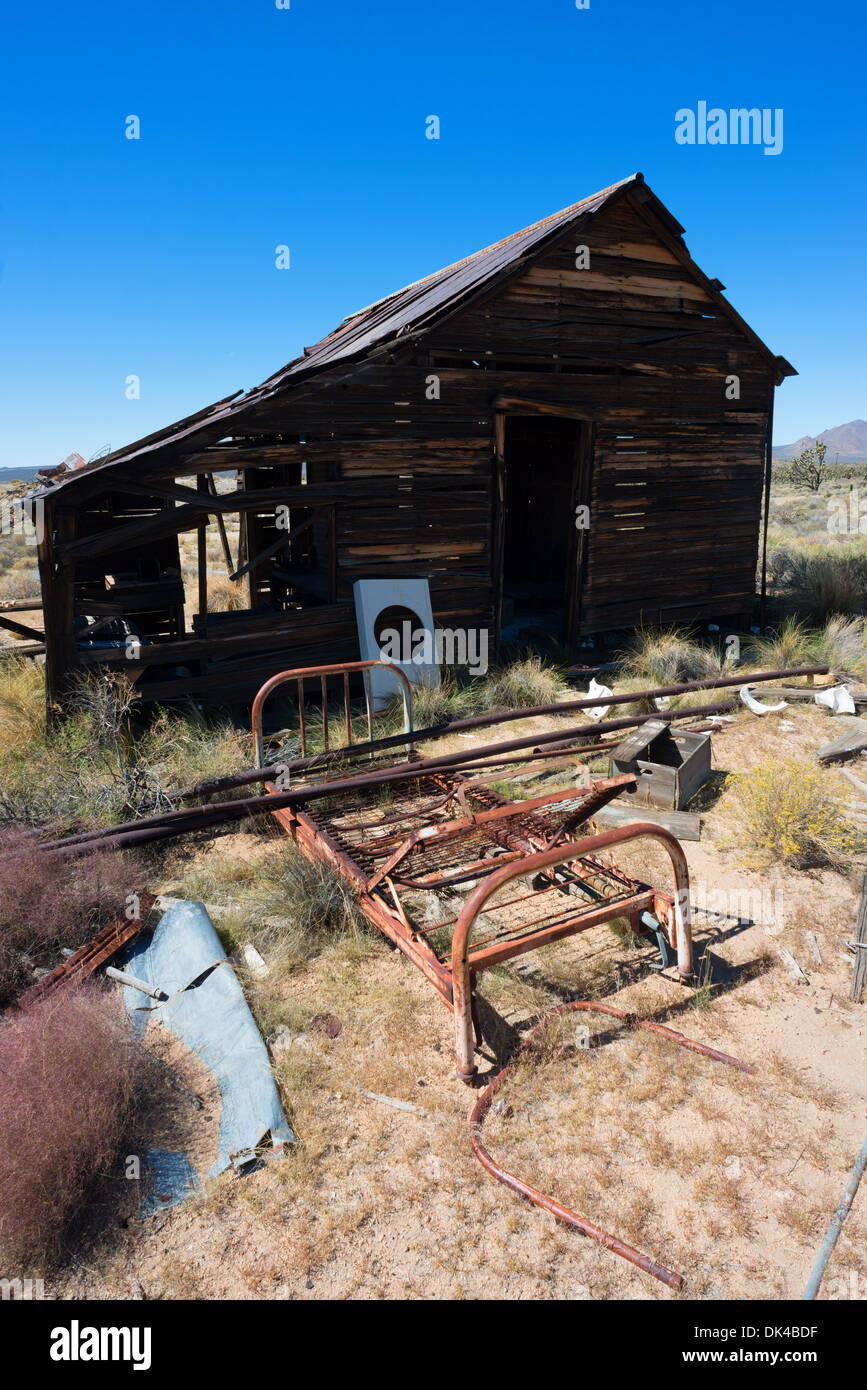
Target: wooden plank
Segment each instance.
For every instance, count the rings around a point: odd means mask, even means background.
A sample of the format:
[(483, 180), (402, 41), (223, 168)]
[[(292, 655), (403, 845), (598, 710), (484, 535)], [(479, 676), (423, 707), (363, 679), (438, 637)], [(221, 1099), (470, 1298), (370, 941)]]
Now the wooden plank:
[(610, 803), (592, 817), (604, 826), (617, 827), (642, 822), (647, 822), (661, 826), (670, 831), (680, 840), (700, 841), (700, 814), (684, 811), (662, 811), (656, 808), (644, 807), (633, 807), (619, 800)]
[(867, 748), (867, 720), (858, 719), (846, 732), (830, 743), (819, 749), (817, 756), (822, 763), (831, 763), (853, 756)]
[(867, 875), (862, 880), (860, 901), (856, 925), (855, 940), (856, 954), (849, 996), (856, 1004), (861, 1002), (867, 978)]
[(46, 654), (46, 644), (37, 642), (31, 643), (19, 643), (0, 646), (0, 662), (17, 658), (33, 658)]
[(38, 630), (17, 622), (0, 611), (0, 627), (4, 628), (17, 636), (44, 642), (45, 638), (44, 632)]
[(40, 611), (43, 605), (41, 596), (29, 598), (6, 600), (0, 600), (0, 612), (5, 613), (12, 612), (35, 611)]
[[(200, 518), (197, 530), (197, 570), (198, 592), (198, 611), (205, 634), (207, 629), (208, 594), (207, 577), (208, 573), (207, 554), (207, 518)], [(210, 499), (210, 492), (208, 480), (210, 475), (202, 474), (197, 476), (197, 489), (198, 493)]]

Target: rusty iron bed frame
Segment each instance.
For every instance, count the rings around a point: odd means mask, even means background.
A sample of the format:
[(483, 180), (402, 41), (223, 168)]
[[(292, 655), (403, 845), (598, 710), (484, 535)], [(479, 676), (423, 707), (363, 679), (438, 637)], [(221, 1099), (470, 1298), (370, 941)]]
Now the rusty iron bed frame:
[[(641, 823), (572, 838), (609, 801), (636, 780), (630, 775), (595, 780), (575, 758), (569, 760), (582, 775), (582, 784), (522, 800), (509, 800), (490, 785), (508, 780), (509, 772), (475, 777), (471, 771), (420, 769), (418, 777), (389, 786), (356, 787), (306, 805), (277, 808), (272, 813), (308, 856), (329, 863), (353, 883), (363, 913), (422, 972), (454, 1015), (457, 1075), (469, 1084), (476, 1076), (475, 1045), (481, 1040), (474, 994), (477, 975), (496, 964), (621, 917), (639, 937), (655, 937), (675, 952), (679, 977), (689, 980), (693, 972), (688, 872), (683, 849), (673, 835), (655, 824)], [(259, 767), (264, 764), (263, 706), (273, 691), (285, 683), (297, 685), (302, 751), (306, 754), (305, 681), (319, 681), (324, 747), (329, 747), (327, 680), (335, 677), (342, 685), (347, 760), (367, 757), (364, 743), (352, 744), (349, 677), (360, 675), (364, 685), (368, 735), (372, 737), (370, 670), (387, 665), (399, 680), (406, 731), (412, 731), (411, 686), (401, 668), (383, 660), (288, 670), (271, 677), (257, 693), (251, 717)], [(675, 894), (660, 891), (625, 874), (608, 857), (613, 847), (642, 839), (653, 840), (667, 852), (674, 874)], [(434, 919), (417, 912), (413, 900), (420, 894), (435, 896)], [(530, 879), (523, 890), (499, 902), (494, 901), (518, 879)], [(276, 763), (274, 781), (266, 784), (269, 791), (286, 790)], [(407, 753), (392, 749), (388, 766), (400, 765)], [(300, 780), (323, 778), (314, 767), (304, 771)], [(453, 908), (456, 889), (467, 894), (455, 912)], [(551, 768), (551, 753), (538, 760)]]

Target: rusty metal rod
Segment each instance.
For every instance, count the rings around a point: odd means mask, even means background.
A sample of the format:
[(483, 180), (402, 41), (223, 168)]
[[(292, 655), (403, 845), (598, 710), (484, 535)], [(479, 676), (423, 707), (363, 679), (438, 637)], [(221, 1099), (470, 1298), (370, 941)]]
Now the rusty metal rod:
[[(348, 749), (334, 750), (328, 755), (320, 754), (288, 761), (277, 762), (197, 785), (174, 794), (179, 802), (269, 780), (280, 769), (289, 774), (315, 771), (342, 760)], [(639, 726), (650, 718), (681, 719), (701, 718), (735, 708), (738, 701), (730, 700), (716, 704), (670, 710), (575, 726), (553, 735), (539, 735), (526, 742), (540, 744), (544, 741), (552, 743), (559, 738), (566, 746), (573, 738), (616, 731)], [(395, 735), (363, 744), (352, 744), (352, 755), (360, 760), (370, 752), (397, 746), (417, 737), (417, 733)], [(458, 728), (454, 726), (442, 726), (443, 732), (451, 732)], [(581, 745), (586, 752), (593, 745)], [(511, 742), (502, 746), (512, 748)], [(500, 745), (481, 745), (486, 748)], [(420, 731), (425, 735), (431, 731)]]
[[(484, 758), (560, 741), (565, 737), (580, 737), (588, 732), (588, 725), (571, 729), (533, 735), (432, 758), (419, 758), (414, 762), (271, 794), (187, 808), (43, 843), (39, 847), (42, 852), (85, 852), (97, 844), (113, 844), (123, 848), (222, 823), (240, 820), (250, 815), (267, 813), (327, 796), (415, 779), (432, 772), (457, 771), (466, 764)], [(687, 711), (665, 711), (654, 717), (667, 721), (687, 717), (699, 717), (731, 708), (735, 701), (694, 708)], [(649, 716), (599, 722), (593, 728), (596, 733), (611, 732), (643, 723)], [(276, 768), (259, 770), (259, 775), (274, 776)]]
[[(482, 1124), (494, 1098), (514, 1069), (511, 1063), (499, 1072), (480, 1095), (470, 1115), (470, 1135), (474, 1154), (485, 1169), (500, 1182), (550, 1213), (557, 1219), (575, 1228), (675, 1290), (680, 1290), (684, 1283), (683, 1276), (666, 1268), (639, 1251), (537, 1189), (496, 1162), (482, 1142)], [(651, 1031), (695, 1052), (755, 1074), (756, 1068), (698, 1042), (662, 1025), (637, 1018), (614, 1006), (582, 1001), (575, 1001), (557, 1007), (548, 1013), (532, 1030), (522, 1044), (521, 1051), (529, 1047), (538, 1033), (556, 1016), (575, 1011), (600, 1012), (624, 1020), (631, 1026)]]
[[(828, 666), (805, 666), (761, 673), (708, 679), (609, 696), (584, 697), (580, 699), (514, 710), (506, 710), (466, 717), (423, 729), (391, 735), (352, 745), (352, 754), (358, 756), (415, 742), (421, 742), (508, 721), (564, 713), (610, 705), (631, 703), (706, 689), (719, 689), (774, 680), (828, 673)], [(179, 800), (208, 795), (264, 780), (272, 774), (269, 768), (261, 767), (190, 787), (177, 794)], [(336, 749), (282, 763), (288, 772), (308, 770), (340, 760), (348, 749)], [(635, 725), (650, 717), (701, 715), (702, 708), (691, 710), (665, 711), (636, 718)], [(604, 726), (587, 724), (584, 728), (585, 732), (594, 727), (598, 730)]]

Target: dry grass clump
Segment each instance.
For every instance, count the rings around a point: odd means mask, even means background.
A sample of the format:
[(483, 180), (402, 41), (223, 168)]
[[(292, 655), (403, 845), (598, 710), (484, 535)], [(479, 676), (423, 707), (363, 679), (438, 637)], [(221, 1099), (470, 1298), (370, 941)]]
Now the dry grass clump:
[[(524, 659), (492, 669), (486, 675), (470, 678), (462, 668), (441, 668), (439, 683), (412, 684), (413, 725), (415, 729), (429, 728), (476, 712), (526, 708), (555, 703), (568, 689), (559, 668), (535, 654)], [(375, 734), (393, 733), (402, 730), (402, 700), (397, 696), (378, 717)], [(367, 738), (366, 730), (360, 727), (359, 739)]]
[[(467, 685), (458, 673), (447, 667), (441, 667), (439, 683), (435, 684), (428, 682), (413, 684), (412, 695), (413, 728), (422, 729), (431, 727), (456, 719), (469, 712), (472, 701), (472, 687)], [(402, 710), (402, 703), (398, 699), (398, 704)]]
[(748, 645), (745, 655), (749, 662), (765, 668), (783, 668), (811, 664), (817, 660), (815, 652), (816, 635), (802, 622), (789, 615), (776, 629), (771, 629), (763, 636), (756, 636)]
[(804, 622), (790, 615), (763, 636), (757, 636), (751, 640), (745, 652), (748, 662), (767, 667), (783, 667), (814, 664), (827, 664), (831, 670), (859, 673), (867, 671), (867, 644), (863, 617), (837, 614), (830, 617), (818, 628), (811, 628)]
[(818, 662), (826, 664), (834, 671), (862, 674), (867, 670), (867, 641), (865, 637), (865, 626), (863, 617), (847, 617), (837, 615), (831, 617), (816, 635), (814, 651)]
[(760, 866), (774, 860), (803, 869), (838, 863), (841, 856), (857, 849), (860, 837), (855, 829), (844, 820), (834, 783), (828, 773), (806, 762), (768, 758), (746, 773), (732, 775), (726, 790), (727, 811), (731, 827), (730, 842), (745, 849), (744, 863), (750, 866)]
[(0, 1005), (8, 1002), (21, 988), (34, 981), (26, 962), (63, 946), (78, 947), (94, 935), (101, 925), (124, 913), (128, 896), (143, 887), (141, 866), (136, 857), (106, 848), (66, 862), (55, 860), (49, 864), (36, 856), (32, 837), (16, 826), (0, 832)]
[(731, 674), (732, 665), (729, 659), (714, 648), (703, 647), (688, 629), (671, 627), (663, 629), (638, 629), (617, 657), (622, 663), (622, 674), (626, 680), (635, 680), (655, 686), (674, 684)]
[(135, 720), (130, 683), (117, 673), (78, 678), (70, 692), (73, 712), (49, 731), (45, 727), (44, 673), (35, 663), (15, 660), (0, 665), (0, 820), (66, 828), (78, 823), (109, 824), (169, 808), (172, 794), (197, 782), (229, 774), (251, 764), (251, 736), (225, 720), (206, 719), (196, 712), (159, 711), (145, 726)]
[(209, 573), (208, 582), (207, 608), (209, 612), (225, 612), (249, 610), (249, 601), (246, 584), (243, 580), (233, 582), (228, 575)]
[(559, 668), (546, 663), (537, 655), (531, 655), (523, 660), (492, 670), (471, 687), (470, 701), (473, 707), (481, 710), (516, 709), (555, 703), (568, 689)]
[(33, 661), (22, 658), (11, 658), (0, 665), (0, 760), (6, 752), (20, 752), (24, 746), (45, 737), (45, 693), (43, 672)]
[(117, 1000), (93, 986), (47, 999), (0, 1029), (0, 1249), (6, 1274), (43, 1266), (58, 1253), (64, 1233), (82, 1207), (96, 1179), (108, 1172), (129, 1124), (136, 1100), (140, 1055)]
[[(223, 777), (252, 766), (252, 739), (249, 732), (237, 728), (227, 719), (207, 719), (195, 711), (182, 712), (162, 708), (135, 741), (138, 762), (152, 769), (159, 777), (162, 785), (168, 794), (185, 789), (197, 783)], [(234, 793), (231, 789), (220, 793), (221, 800), (250, 794), (250, 788), (241, 788)]]
[(281, 974), (298, 969), (336, 938), (362, 938), (369, 930), (351, 883), (326, 864), (306, 858), (296, 846), (288, 842), (280, 845), (278, 852), (262, 862), (255, 890), (256, 905), (270, 920), (261, 923), (254, 937), (256, 945), (266, 954), (269, 964)]

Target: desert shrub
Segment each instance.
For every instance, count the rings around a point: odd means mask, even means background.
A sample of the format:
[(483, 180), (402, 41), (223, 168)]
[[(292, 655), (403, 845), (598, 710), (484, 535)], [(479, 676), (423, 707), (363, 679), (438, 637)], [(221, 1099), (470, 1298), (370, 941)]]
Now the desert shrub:
[(841, 856), (858, 848), (859, 836), (852, 826), (844, 821), (833, 775), (806, 762), (768, 758), (746, 773), (732, 776), (726, 790), (731, 842), (745, 850), (744, 861), (748, 866), (757, 866), (775, 860), (801, 869), (836, 863)]
[[(236, 728), (226, 719), (207, 719), (195, 711), (180, 712), (163, 708), (141, 733), (136, 744), (136, 756), (141, 764), (150, 768), (160, 779), (162, 785), (169, 793), (181, 790), (199, 782), (226, 776), (252, 766), (252, 741), (250, 733)], [(250, 788), (242, 788), (238, 795), (250, 795)], [(230, 791), (220, 794), (221, 798), (232, 799)]]
[(801, 619), (813, 623), (824, 622), (833, 615), (851, 615), (861, 613), (867, 608), (867, 550), (850, 546), (832, 548), (798, 549), (781, 546), (771, 553), (768, 569), (771, 584), (782, 600), (794, 610)]
[(0, 832), (0, 1005), (9, 1001), (25, 985), (33, 981), (25, 961), (64, 946), (77, 948), (94, 935), (100, 926), (124, 913), (128, 895), (143, 887), (141, 865), (134, 856), (105, 848), (67, 861), (37, 857), (33, 837), (19, 828), (7, 828)]
[(252, 745), (250, 733), (235, 728), (228, 719), (207, 719), (196, 711), (161, 710), (144, 724), (135, 714), (128, 680), (114, 674), (76, 678), (69, 692), (73, 712), (46, 731), (43, 671), (32, 662), (11, 660), (0, 665), (0, 821), (54, 826), (60, 831), (77, 823), (110, 824), (168, 809), (172, 794), (197, 782), (225, 776), (251, 765)]
[(656, 686), (674, 684), (709, 678), (731, 672), (730, 660), (715, 648), (702, 646), (688, 629), (671, 627), (664, 629), (638, 629), (618, 655), (624, 678)]
[(474, 695), (472, 686), (462, 671), (443, 666), (440, 670), (440, 682), (436, 685), (425, 683), (413, 685), (412, 700), (413, 723), (415, 728), (426, 728), (461, 717), (471, 709)]
[[(24, 567), (12, 569), (0, 575), (0, 600), (38, 597), (40, 594), (41, 588), (37, 569)], [(27, 625), (27, 617), (22, 620)]]
[(518, 709), (554, 703), (568, 689), (559, 668), (545, 662), (536, 654), (525, 659), (493, 669), (473, 685), (471, 699), (473, 706), (481, 710)]
[(274, 917), (274, 922), (261, 924), (254, 939), (277, 970), (293, 970), (318, 953), (331, 941), (339, 937), (359, 938), (369, 930), (351, 883), (327, 864), (306, 858), (293, 844), (280, 845), (276, 854), (263, 861), (255, 889), (255, 900), (262, 913)]
[(0, 1248), (5, 1272), (43, 1266), (57, 1254), (65, 1231), (81, 1209), (96, 1180), (110, 1168), (134, 1109), (139, 1053), (118, 999), (93, 986), (59, 994), (16, 1016), (0, 1030)]

